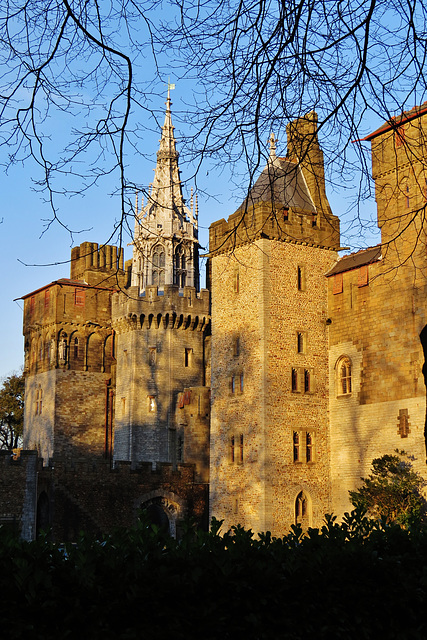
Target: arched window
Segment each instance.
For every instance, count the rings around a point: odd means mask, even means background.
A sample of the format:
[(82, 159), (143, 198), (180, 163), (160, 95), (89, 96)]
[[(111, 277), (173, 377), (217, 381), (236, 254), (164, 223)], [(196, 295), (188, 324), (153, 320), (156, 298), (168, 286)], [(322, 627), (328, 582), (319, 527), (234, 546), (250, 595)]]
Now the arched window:
[(352, 393), (352, 378), (351, 363), (350, 359), (346, 356), (339, 358), (337, 365), (337, 395), (348, 395)]
[(153, 249), (152, 260), (152, 284), (158, 286), (163, 286), (165, 283), (165, 251), (163, 247), (158, 245)]
[(58, 355), (60, 363), (61, 364), (66, 364), (68, 356), (68, 345), (67, 334), (63, 332), (60, 337), (58, 348)]
[(175, 250), (174, 269), (174, 283), (178, 285), (181, 289), (186, 286), (187, 271), (186, 270), (187, 262), (187, 258), (185, 248), (182, 244), (177, 246)]
[(310, 501), (308, 495), (302, 490), (298, 495), (295, 501), (295, 524), (299, 524), (305, 529), (310, 526)]

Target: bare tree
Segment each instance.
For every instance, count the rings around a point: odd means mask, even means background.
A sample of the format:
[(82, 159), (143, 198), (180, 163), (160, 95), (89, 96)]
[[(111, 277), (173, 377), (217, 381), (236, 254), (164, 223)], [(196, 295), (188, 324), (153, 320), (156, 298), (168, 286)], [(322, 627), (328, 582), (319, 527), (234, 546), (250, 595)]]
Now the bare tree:
[[(223, 164), (246, 157), (251, 179), (265, 159), (265, 141), (272, 130), (284, 142), (285, 124), (315, 108), (331, 184), (346, 188), (354, 183), (354, 170), (362, 168), (365, 178), (357, 187), (356, 201), (371, 194), (369, 154), (359, 141), (371, 126), (372, 117), (386, 119), (425, 99), (426, 24), (427, 6), (415, 0), (320, 0), (285, 1), (281, 0), (221, 0), (214, 2), (183, 0), (158, 3), (149, 1), (115, 0), (100, 4), (73, 0), (51, 0), (41, 3), (36, 0), (9, 0), (0, 17), (0, 59), (2, 71), (0, 82), (0, 143), (8, 152), (5, 164), (34, 159), (42, 169), (38, 185), (46, 189), (56, 218), (54, 194), (86, 190), (104, 175), (111, 175), (122, 197), (122, 213), (117, 228), (121, 234), (128, 210), (126, 195), (132, 184), (126, 174), (126, 159), (139, 145), (137, 119), (144, 110), (155, 116), (149, 101), (150, 92), (160, 91), (167, 73), (194, 83), (194, 97), (189, 96), (187, 118), (193, 126), (193, 135), (182, 142), (187, 153), (200, 164), (206, 157)], [(64, 143), (59, 153), (50, 138), (49, 123), (53, 111), (64, 115)], [(154, 67), (149, 77), (143, 74), (148, 55)]]

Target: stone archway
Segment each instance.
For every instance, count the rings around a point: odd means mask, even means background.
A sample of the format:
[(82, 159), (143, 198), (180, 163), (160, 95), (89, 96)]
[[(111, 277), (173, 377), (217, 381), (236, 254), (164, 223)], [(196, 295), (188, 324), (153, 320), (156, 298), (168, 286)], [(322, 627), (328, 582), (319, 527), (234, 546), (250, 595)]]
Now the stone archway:
[(180, 501), (175, 499), (175, 496), (159, 495), (152, 495), (144, 496), (138, 505), (139, 510), (145, 513), (151, 522), (160, 528), (164, 532), (175, 538), (177, 537), (177, 524), (179, 520), (183, 518), (183, 506)]

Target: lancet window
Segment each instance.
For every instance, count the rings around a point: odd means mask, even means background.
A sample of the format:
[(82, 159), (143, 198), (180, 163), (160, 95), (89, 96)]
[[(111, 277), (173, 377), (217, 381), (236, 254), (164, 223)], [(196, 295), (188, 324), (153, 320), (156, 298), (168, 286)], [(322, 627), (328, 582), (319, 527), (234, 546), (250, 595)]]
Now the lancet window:
[(175, 276), (174, 280), (177, 285), (182, 289), (187, 283), (187, 258), (185, 249), (182, 245), (178, 245), (175, 250)]
[(152, 256), (152, 285), (163, 286), (165, 283), (165, 251), (163, 247), (158, 245), (154, 248)]

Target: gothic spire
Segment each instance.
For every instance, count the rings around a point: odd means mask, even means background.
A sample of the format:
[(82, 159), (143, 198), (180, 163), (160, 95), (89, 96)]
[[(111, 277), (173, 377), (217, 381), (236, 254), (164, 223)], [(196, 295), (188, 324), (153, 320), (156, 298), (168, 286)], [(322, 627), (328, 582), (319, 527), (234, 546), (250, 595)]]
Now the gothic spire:
[(153, 207), (160, 209), (169, 217), (174, 217), (174, 214), (183, 214), (183, 199), (178, 164), (179, 155), (176, 149), (176, 143), (174, 135), (174, 127), (172, 123), (170, 90), (175, 86), (168, 84), (168, 91), (166, 103), (166, 110), (159, 151), (157, 153), (157, 162), (150, 200)]
[(180, 289), (189, 286), (199, 288), (197, 201), (195, 213), (184, 204), (178, 164), (179, 155), (177, 151), (171, 115), (171, 104), (170, 92), (174, 85), (168, 84), (165, 119), (162, 130), (154, 178), (148, 194), (146, 206), (141, 205), (141, 212), (138, 216), (138, 201), (136, 205), (136, 218), (132, 272), (132, 285), (137, 286), (142, 294), (146, 286), (156, 285), (161, 291), (165, 285), (178, 285)]

